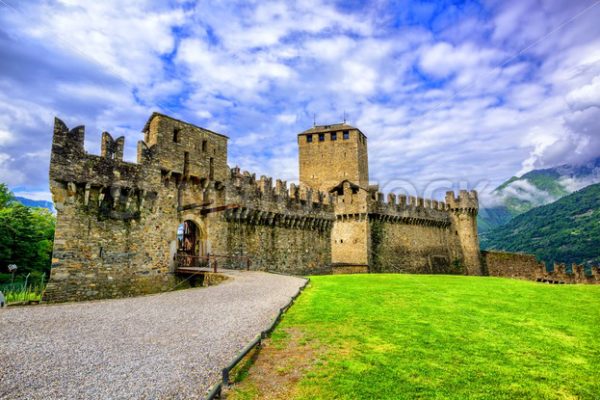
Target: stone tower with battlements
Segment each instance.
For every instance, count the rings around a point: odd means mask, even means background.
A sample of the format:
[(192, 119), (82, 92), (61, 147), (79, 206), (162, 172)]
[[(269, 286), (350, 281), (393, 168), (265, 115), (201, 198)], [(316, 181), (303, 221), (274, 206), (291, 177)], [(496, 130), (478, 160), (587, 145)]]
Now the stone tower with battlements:
[(453, 226), (459, 239), (463, 255), (463, 261), (468, 275), (481, 275), (480, 248), (477, 231), (478, 197), (476, 191), (461, 190), (456, 198), (452, 191), (446, 193), (445, 201), (448, 207)]
[(344, 123), (337, 124), (314, 126), (298, 135), (300, 184), (325, 192), (329, 191), (343, 180), (347, 180), (366, 189), (369, 183), (367, 141), (367, 137), (358, 129)]

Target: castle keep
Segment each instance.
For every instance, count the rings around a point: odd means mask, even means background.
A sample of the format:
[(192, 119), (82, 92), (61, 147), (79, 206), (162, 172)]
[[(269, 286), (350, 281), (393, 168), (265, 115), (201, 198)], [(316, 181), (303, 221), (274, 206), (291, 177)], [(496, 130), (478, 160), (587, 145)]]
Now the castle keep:
[(265, 270), (291, 274), (311, 274), (365, 272), (447, 273), (482, 274), (476, 225), (478, 203), (476, 191), (447, 192), (445, 202), (390, 194), (385, 199), (376, 186), (369, 186), (367, 138), (359, 129), (346, 124), (317, 126), (298, 134), (300, 182), (296, 185), (230, 168), (227, 163), (228, 137), (158, 113), (154, 113), (143, 128), (144, 140), (138, 143), (137, 163), (123, 162), (124, 137), (115, 139), (108, 133), (102, 133), (100, 156), (87, 154), (84, 149), (84, 127), (69, 130), (59, 118), (55, 120), (50, 169), (50, 186), (57, 213), (52, 271), (45, 295), (47, 301), (79, 300), (134, 295), (168, 290), (181, 281), (180, 272), (187, 268), (207, 265), (209, 254), (220, 266)]

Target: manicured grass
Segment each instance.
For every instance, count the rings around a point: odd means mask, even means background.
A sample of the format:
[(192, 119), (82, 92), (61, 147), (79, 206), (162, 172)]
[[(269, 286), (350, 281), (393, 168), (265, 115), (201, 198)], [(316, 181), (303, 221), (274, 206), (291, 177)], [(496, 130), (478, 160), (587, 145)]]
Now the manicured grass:
[[(245, 379), (233, 391), (230, 398), (391, 399), (600, 399), (600, 286), (572, 285), (548, 285), (531, 282), (496, 278), (422, 275), (374, 275), (325, 276), (312, 277), (311, 284), (289, 311)], [(276, 386), (265, 383), (270, 371), (276, 378)], [(302, 358), (302, 353), (310, 354), (309, 361)], [(261, 364), (261, 357), (269, 360)]]

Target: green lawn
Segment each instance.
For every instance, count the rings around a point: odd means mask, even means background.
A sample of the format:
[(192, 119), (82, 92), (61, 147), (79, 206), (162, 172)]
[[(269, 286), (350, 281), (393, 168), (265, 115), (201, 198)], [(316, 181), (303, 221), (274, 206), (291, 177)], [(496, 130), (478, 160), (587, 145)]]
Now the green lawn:
[[(386, 399), (600, 399), (600, 286), (572, 285), (550, 285), (507, 279), (455, 276), (375, 274), (371, 275), (313, 276), (310, 285), (288, 312), (250, 370), (232, 392), (231, 398)], [(274, 384), (269, 383), (269, 371), (273, 373)]]

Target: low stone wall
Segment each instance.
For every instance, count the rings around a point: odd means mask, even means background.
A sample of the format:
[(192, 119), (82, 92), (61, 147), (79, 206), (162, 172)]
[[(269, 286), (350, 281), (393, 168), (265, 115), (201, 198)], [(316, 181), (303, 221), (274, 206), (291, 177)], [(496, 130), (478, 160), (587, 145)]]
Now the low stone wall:
[(551, 283), (577, 283), (600, 284), (600, 267), (596, 266), (587, 268), (582, 265), (573, 264), (569, 267), (562, 263), (560, 264), (554, 264), (552, 270), (553, 271), (546, 272), (535, 280), (540, 282)]
[(528, 254), (513, 253), (493, 251), (481, 251), (483, 265), (487, 275), (491, 276), (524, 279), (547, 283), (563, 284), (572, 283), (600, 284), (600, 270), (598, 266), (590, 267), (574, 264), (569, 267), (564, 264), (554, 264), (551, 271), (548, 271), (544, 262), (538, 261), (535, 256)]
[(522, 279), (535, 280), (543, 275), (545, 268), (545, 264), (537, 260), (535, 256), (527, 254), (512, 253), (492, 251), (482, 251), (481, 253), (484, 269), (489, 276), (516, 278)]

